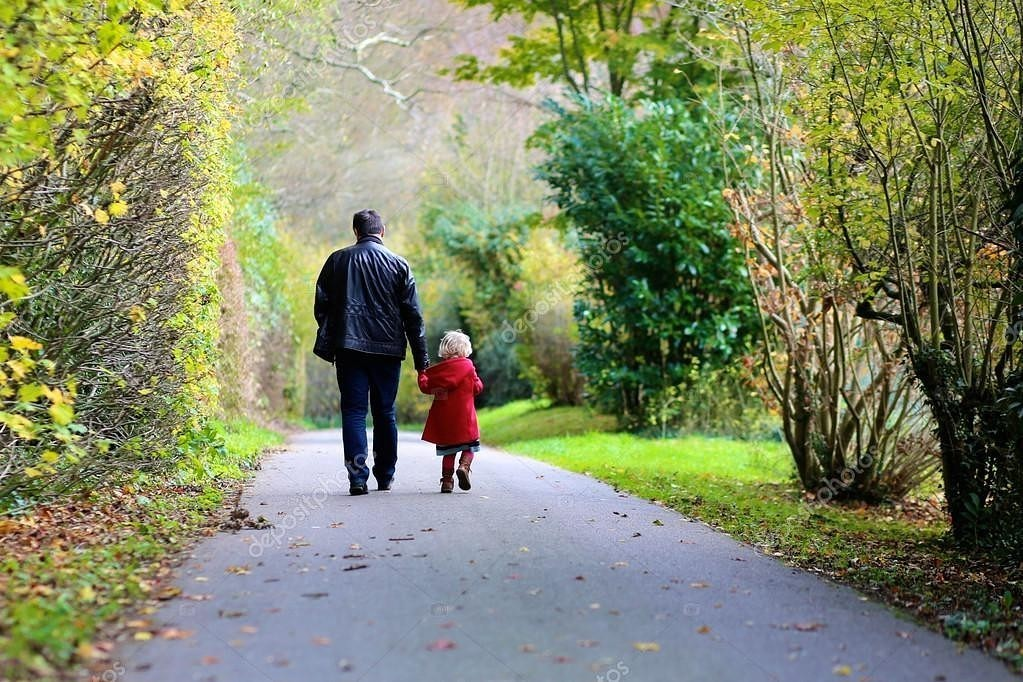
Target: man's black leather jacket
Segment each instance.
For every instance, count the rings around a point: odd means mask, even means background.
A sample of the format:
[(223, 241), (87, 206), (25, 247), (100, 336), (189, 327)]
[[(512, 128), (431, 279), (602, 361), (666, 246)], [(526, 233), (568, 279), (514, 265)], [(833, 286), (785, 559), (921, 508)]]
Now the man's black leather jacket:
[(378, 235), (361, 236), (355, 245), (334, 252), (326, 261), (317, 280), (314, 313), (320, 329), (320, 337), (337, 352), (345, 349), (404, 358), (407, 339), (417, 371), (429, 366), (424, 323), (413, 274), (407, 261), (386, 248)]

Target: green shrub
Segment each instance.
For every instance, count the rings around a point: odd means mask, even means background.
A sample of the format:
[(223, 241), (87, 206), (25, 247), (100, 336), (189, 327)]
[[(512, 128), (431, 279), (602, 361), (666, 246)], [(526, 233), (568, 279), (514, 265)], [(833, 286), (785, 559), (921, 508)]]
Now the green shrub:
[(665, 394), (684, 381), (693, 358), (712, 368), (723, 365), (741, 348), (751, 328), (752, 301), (742, 255), (729, 231), (730, 211), (723, 198), (724, 170), (720, 132), (712, 117), (679, 101), (649, 103), (636, 110), (618, 98), (608, 98), (600, 102), (575, 98), (572, 108), (553, 107), (556, 118), (539, 129), (531, 143), (549, 156), (538, 168), (538, 176), (549, 184), (566, 222), (578, 232), (580, 253), (586, 272), (575, 312), (579, 328), (578, 362), (597, 404), (619, 415), (627, 426), (643, 427)]

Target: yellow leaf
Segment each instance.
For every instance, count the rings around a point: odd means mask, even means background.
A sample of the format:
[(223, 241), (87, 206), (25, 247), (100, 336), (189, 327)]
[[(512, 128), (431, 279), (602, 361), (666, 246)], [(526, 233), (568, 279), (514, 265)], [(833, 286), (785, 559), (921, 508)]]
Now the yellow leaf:
[(35, 402), (44, 392), (44, 387), (36, 383), (27, 383), (20, 386), (18, 390), (18, 400), (22, 402), (29, 403)]
[(41, 350), (43, 345), (29, 338), (21, 336), (12, 336), (10, 339), (12, 347), (19, 351), (36, 350)]
[(115, 197), (119, 196), (121, 194), (126, 190), (126, 186), (119, 180), (118, 180), (110, 184), (110, 190)]
[(0, 412), (0, 423), (5, 424), (9, 427), (19, 436), (27, 440), (33, 440), (35, 437), (35, 427), (29, 419), (22, 415)]
[(838, 665), (833, 668), (833, 674), (837, 676), (846, 677), (851, 676), (853, 671), (851, 667), (847, 665)]
[(79, 599), (87, 602), (91, 602), (95, 600), (96, 596), (95, 592), (91, 586), (87, 585), (81, 589), (78, 594)]
[(100, 653), (91, 643), (83, 642), (76, 647), (76, 653), (80, 658), (87, 659), (99, 657)]
[(144, 631), (139, 631), (134, 634), (134, 639), (141, 641), (147, 641), (152, 639), (152, 633)]
[(59, 458), (59, 454), (51, 450), (47, 450), (42, 453), (41, 458), (43, 461), (51, 464), (56, 462)]
[(25, 475), (30, 478), (34, 478), (43, 474), (36, 468), (31, 467), (27, 467), (24, 471)]
[(136, 305), (129, 309), (128, 313), (128, 317), (136, 324), (140, 323), (146, 319), (146, 313), (144, 309), (140, 306)]
[(35, 363), (24, 360), (11, 360), (6, 363), (11, 370), (14, 376), (14, 378), (19, 380), (24, 378)]
[(119, 200), (109, 204), (107, 208), (109, 215), (116, 218), (124, 216), (128, 211), (128, 204)]
[(46, 396), (49, 401), (54, 404), (61, 404), (66, 402), (63, 392), (58, 389), (46, 386), (43, 386), (41, 390), (42, 394)]
[(59, 425), (65, 426), (73, 421), (74, 413), (70, 405), (62, 403), (63, 404), (55, 404), (50, 406), (49, 412), (54, 422)]
[(105, 210), (101, 209), (96, 209), (93, 214), (93, 216), (97, 223), (102, 224), (107, 224), (109, 221), (109, 214)]
[(633, 645), (635, 649), (641, 652), (660, 652), (660, 645), (656, 642), (635, 642)]

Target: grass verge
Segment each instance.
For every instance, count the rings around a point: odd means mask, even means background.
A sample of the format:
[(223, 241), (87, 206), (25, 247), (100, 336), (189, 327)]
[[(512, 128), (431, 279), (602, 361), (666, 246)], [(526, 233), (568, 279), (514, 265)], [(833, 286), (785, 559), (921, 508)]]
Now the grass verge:
[(255, 465), (262, 451), (283, 441), (282, 435), (247, 422), (215, 423), (207, 435), (210, 443), (201, 458), (207, 477), (197, 476), (193, 465), (158, 478), (138, 476), (123, 485), (75, 493), (57, 501), (35, 507), (22, 516), (0, 519), (0, 668), (6, 681), (67, 679), (73, 667), (84, 663), (106, 680), (105, 671), (119, 676), (115, 663), (106, 660), (111, 644), (94, 640), (101, 626), (115, 620), (126, 608), (147, 600), (171, 599), (177, 592), (170, 584), (170, 570), (162, 561), (194, 538), (199, 532), (216, 526), (225, 496)]
[(809, 503), (799, 491), (787, 447), (777, 442), (753, 442), (695, 436), (653, 441), (613, 431), (613, 420), (596, 416), (581, 408), (544, 409), (542, 404), (518, 402), (479, 413), (484, 442), (604, 480), (619, 489), (658, 502), (722, 530), (772, 556), (853, 587), (914, 615), (919, 621), (955, 639), (979, 647), (1006, 661), (1017, 672), (1023, 669), (1023, 567), (1006, 567), (984, 557), (960, 553), (948, 540), (948, 526), (938, 499), (868, 507)]

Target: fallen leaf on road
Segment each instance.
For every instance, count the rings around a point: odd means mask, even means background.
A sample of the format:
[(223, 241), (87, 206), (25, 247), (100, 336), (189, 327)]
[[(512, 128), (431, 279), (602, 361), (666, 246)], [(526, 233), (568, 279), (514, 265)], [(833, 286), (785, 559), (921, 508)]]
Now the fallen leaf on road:
[(578, 581), (585, 581), (585, 577), (582, 575), (577, 575), (574, 579)]
[(853, 671), (851, 667), (847, 665), (838, 665), (833, 668), (833, 674), (837, 676), (846, 677), (851, 676)]
[(202, 576), (198, 576), (193, 579), (197, 582), (206, 582), (208, 581), (208, 577)]
[(697, 629), (697, 633), (702, 634), (707, 634), (711, 631), (710, 627), (706, 625), (702, 625)]
[(304, 593), (299, 596), (306, 598), (317, 599), (329, 596), (329, 593), (325, 592), (316, 592), (312, 593)]
[(126, 625), (127, 627), (136, 628), (144, 628), (149, 626), (151, 621), (147, 620), (132, 620), (127, 622)]
[(207, 655), (202, 657), (201, 662), (202, 665), (214, 665), (219, 663), (220, 659), (216, 656), (211, 655)]
[(354, 543), (349, 545), (349, 549), (354, 550), (358, 550), (362, 549), (361, 545), (358, 544), (358, 543)]
[(104, 656), (104, 654), (96, 649), (91, 643), (83, 642), (77, 646), (75, 651), (78, 656), (84, 659), (99, 658)]
[(439, 639), (428, 644), (426, 648), (430, 651), (450, 650), (456, 648), (456, 644), (453, 640), (445, 639)]
[(705, 582), (700, 581), (690, 582), (690, 587), (699, 589), (706, 588), (710, 587), (710, 584)]
[(343, 522), (337, 521), (339, 522), (332, 522), (329, 527), (332, 528), (337, 528), (344, 527), (344, 522)]
[(168, 628), (160, 632), (160, 636), (164, 639), (171, 640), (180, 640), (189, 638), (195, 634), (195, 630), (183, 630), (175, 628)]
[(657, 519), (653, 520), (652, 524), (656, 526), (663, 526), (664, 524), (661, 520)]
[(226, 568), (225, 572), (239, 575), (243, 575), (251, 573), (251, 571), (248, 565), (231, 565)]
[(134, 639), (140, 641), (147, 641), (152, 639), (152, 633), (145, 631), (139, 631), (134, 634)]
[(350, 661), (346, 659), (340, 659), (337, 664), (339, 669), (343, 672), (351, 672), (354, 668)]
[(559, 655), (552, 659), (554, 663), (562, 664), (571, 662), (573, 660), (567, 656)]
[(181, 594), (181, 588), (176, 586), (167, 586), (161, 590), (156, 596), (157, 599), (165, 601), (173, 598)]
[(618, 561), (613, 563), (610, 567), (613, 570), (619, 568), (629, 567), (628, 566), (628, 562), (624, 561)]
[(656, 642), (634, 642), (633, 646), (637, 651), (644, 652), (660, 652), (660, 645)]
[(793, 629), (802, 632), (806, 632), (815, 631), (825, 627), (825, 623), (813, 622), (807, 622), (803, 623), (797, 623), (792, 625)]
[(328, 646), (331, 642), (330, 638), (323, 636), (314, 636), (311, 640), (314, 645), (321, 646)]
[(343, 571), (351, 571), (363, 569), (368, 567), (368, 564), (353, 564), (344, 568)]
[(579, 640), (578, 645), (584, 648), (592, 648), (598, 646), (600, 642), (593, 640)]
[(524, 546), (523, 546), (519, 548), (519, 550), (520, 552), (525, 553), (530, 552), (530, 549), (528, 547)]
[(522, 644), (519, 648), (520, 652), (525, 653), (531, 653), (536, 651), (536, 647), (532, 644)]
[(410, 541), (415, 539), (414, 536), (409, 536), (407, 537), (396, 537), (388, 538), (388, 541)]
[(257, 626), (249, 625), (244, 625), (239, 628), (242, 633), (249, 634), (256, 634), (259, 630)]
[(222, 609), (218, 611), (218, 616), (222, 618), (238, 618), (246, 615), (246, 611), (234, 610), (226, 610)]

